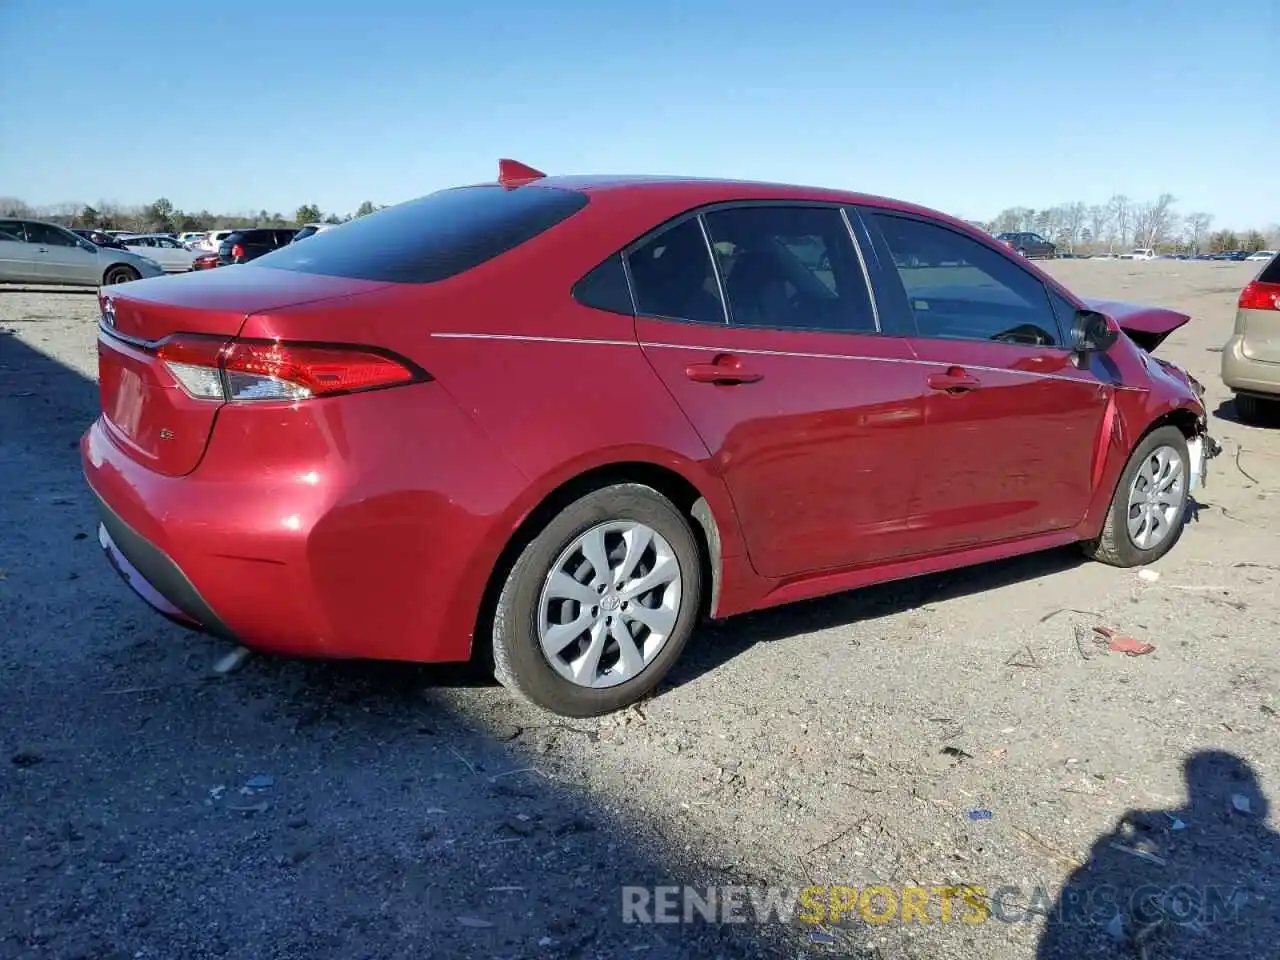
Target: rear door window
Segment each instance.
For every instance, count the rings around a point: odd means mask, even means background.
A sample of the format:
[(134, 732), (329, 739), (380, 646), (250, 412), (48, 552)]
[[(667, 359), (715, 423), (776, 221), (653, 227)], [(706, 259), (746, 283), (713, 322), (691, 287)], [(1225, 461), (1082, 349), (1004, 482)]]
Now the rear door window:
[(254, 266), (385, 282), (426, 283), (444, 280), (486, 262), (547, 231), (586, 206), (589, 198), (579, 191), (533, 185), (508, 189), (495, 184), (449, 189), (388, 208), (350, 222), (343, 229), (320, 232), (300, 244), (288, 244), (254, 261)]
[(626, 273), (621, 254), (614, 254), (578, 281), (572, 292), (577, 302), (592, 308), (620, 314), (632, 314), (634, 309)]
[(766, 328), (875, 333), (877, 327), (867, 282), (843, 216), (840, 209), (810, 206), (751, 206), (713, 210), (704, 215), (729, 308), (731, 325)]
[(726, 324), (727, 319), (710, 253), (698, 219), (690, 217), (637, 246), (627, 257), (638, 313), (661, 318), (704, 323)]

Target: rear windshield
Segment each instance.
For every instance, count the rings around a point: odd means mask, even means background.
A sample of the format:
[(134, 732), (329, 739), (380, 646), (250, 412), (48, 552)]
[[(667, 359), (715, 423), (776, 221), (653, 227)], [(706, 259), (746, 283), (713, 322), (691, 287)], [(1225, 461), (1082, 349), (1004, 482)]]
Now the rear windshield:
[(585, 207), (589, 199), (581, 192), (532, 185), (509, 190), (495, 184), (448, 189), (379, 211), (345, 224), (342, 229), (321, 232), (307, 238), (307, 242), (289, 245), (255, 260), (253, 266), (384, 282), (426, 283), (444, 280), (479, 265), (535, 237)]
[(1280, 254), (1277, 254), (1263, 269), (1258, 277), (1259, 282), (1268, 283), (1280, 284)]

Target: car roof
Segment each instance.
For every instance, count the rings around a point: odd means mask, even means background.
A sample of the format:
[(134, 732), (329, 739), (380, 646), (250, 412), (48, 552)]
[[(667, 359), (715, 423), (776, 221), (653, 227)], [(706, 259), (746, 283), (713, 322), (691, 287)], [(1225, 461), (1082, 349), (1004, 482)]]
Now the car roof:
[(829, 188), (764, 181), (653, 175), (568, 175), (564, 176), (543, 176), (527, 181), (527, 186), (576, 190), (603, 201), (628, 197), (651, 205), (655, 211), (665, 210), (668, 217), (681, 210), (724, 202), (757, 201), (797, 201), (869, 206), (896, 212), (915, 214), (940, 220), (970, 233), (984, 233), (966, 221), (928, 207), (874, 194)]

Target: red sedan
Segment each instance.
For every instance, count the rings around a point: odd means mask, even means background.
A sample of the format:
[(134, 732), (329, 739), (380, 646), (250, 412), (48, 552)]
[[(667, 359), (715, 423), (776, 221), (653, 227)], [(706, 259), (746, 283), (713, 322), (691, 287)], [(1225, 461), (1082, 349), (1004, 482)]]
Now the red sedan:
[(1186, 504), (1215, 449), (1194, 380), (1148, 352), (1189, 317), (1159, 308), (1084, 301), (979, 230), (928, 209), (864, 195), (792, 186), (666, 178), (554, 178), (505, 160), (498, 183), (450, 189), (385, 210), (239, 266), (104, 289), (99, 344), (102, 413), (81, 441), (84, 471), (101, 507), (100, 539), (111, 561), (137, 592), (168, 617), (262, 650), (313, 656), (451, 662), (490, 649), (498, 679), (532, 701), (566, 716), (612, 711), (650, 692), (673, 663), (699, 620), (1077, 542), (1096, 559), (1122, 566), (1150, 563), (1172, 547), (1182, 531)]

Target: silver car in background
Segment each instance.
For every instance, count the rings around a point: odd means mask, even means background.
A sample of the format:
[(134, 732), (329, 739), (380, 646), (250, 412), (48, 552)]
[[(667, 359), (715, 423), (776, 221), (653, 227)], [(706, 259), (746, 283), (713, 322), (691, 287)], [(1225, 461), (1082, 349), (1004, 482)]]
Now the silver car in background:
[(165, 271), (155, 260), (131, 251), (98, 246), (57, 224), (17, 218), (0, 218), (0, 282), (10, 283), (101, 286), (163, 275)]
[(157, 262), (169, 273), (187, 272), (198, 254), (175, 239), (163, 234), (133, 234), (120, 237), (120, 241), (133, 252)]

